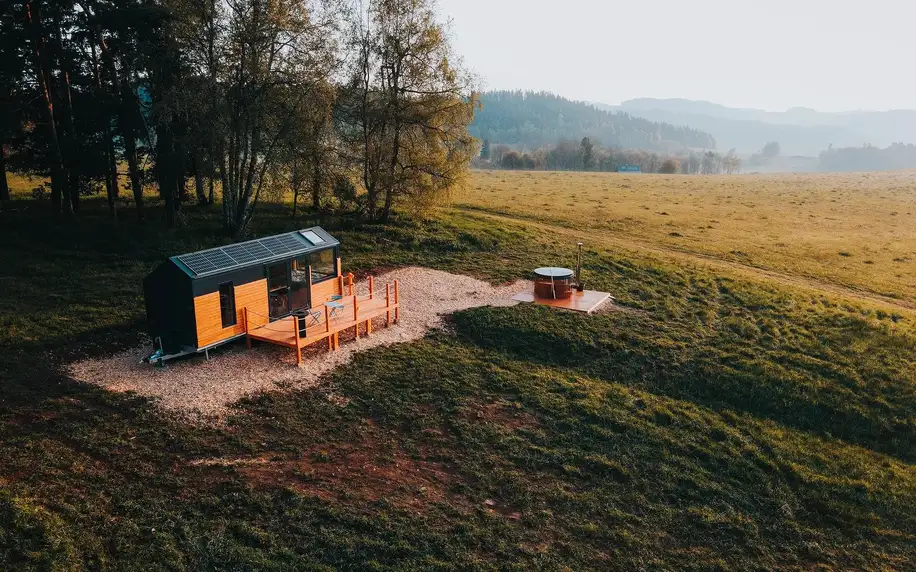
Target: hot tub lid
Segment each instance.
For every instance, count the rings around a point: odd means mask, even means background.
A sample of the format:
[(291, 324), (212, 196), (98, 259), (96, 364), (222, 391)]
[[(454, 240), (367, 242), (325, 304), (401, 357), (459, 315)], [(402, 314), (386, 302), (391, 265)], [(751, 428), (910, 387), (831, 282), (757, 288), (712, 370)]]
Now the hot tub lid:
[(574, 271), (566, 268), (554, 267), (541, 267), (534, 270), (536, 276), (543, 278), (551, 278), (556, 280), (569, 279), (574, 276)]

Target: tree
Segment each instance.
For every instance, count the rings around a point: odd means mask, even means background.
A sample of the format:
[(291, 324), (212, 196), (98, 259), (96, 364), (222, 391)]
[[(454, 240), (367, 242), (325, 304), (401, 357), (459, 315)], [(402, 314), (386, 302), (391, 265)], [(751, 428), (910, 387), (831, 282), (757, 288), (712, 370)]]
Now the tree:
[(491, 152), (489, 139), (484, 139), (483, 142), (480, 155), (481, 159), (488, 161), (490, 160)]
[(348, 95), (346, 138), (354, 143), (354, 155), (360, 165), (367, 194), (367, 214), (371, 220), (385, 221), (398, 204), (422, 208), (458, 187), (468, 174), (471, 157), (478, 152), (477, 142), (467, 133), (476, 103), (470, 75), (459, 67), (445, 33), (436, 20), (431, 0), (371, 0), (354, 25), (354, 67)]
[(780, 153), (780, 143), (773, 141), (775, 142), (769, 142), (765, 144), (761, 152), (764, 157), (769, 158), (777, 157)]
[(731, 174), (736, 174), (740, 171), (741, 165), (741, 160), (737, 155), (735, 150), (733, 147), (722, 160), (722, 168), (726, 174), (733, 175)]
[(500, 163), (501, 166), (506, 169), (514, 170), (523, 168), (524, 164), (524, 160), (521, 154), (517, 151), (513, 151), (506, 152), (502, 157)]
[(490, 159), (492, 163), (496, 164), (500, 163), (502, 158), (506, 153), (510, 151), (510, 147), (506, 145), (501, 144), (497, 144), (492, 146), (490, 155)]
[(680, 168), (680, 162), (675, 159), (665, 159), (659, 168), (659, 173), (664, 174), (674, 174), (679, 172)]
[(585, 170), (590, 170), (594, 162), (594, 147), (589, 137), (584, 137), (580, 144), (582, 165)]
[[(25, 3), (26, 21), (33, 54), (33, 73), (42, 98), (41, 111), (47, 139), (47, 159), (50, 165), (51, 183), (51, 202), (55, 215), (60, 213), (63, 197), (70, 194), (59, 140), (53, 100), (51, 90), (51, 64), (48, 56), (45, 20), (43, 16), (41, 0), (30, 0)], [(72, 213), (72, 203), (68, 200), (68, 212)]]
[[(226, 232), (238, 239), (247, 234), (262, 191), (281, 177), (292, 156), (288, 151), (292, 133), (302, 134), (303, 117), (310, 112), (317, 86), (325, 84), (336, 62), (334, 36), (338, 22), (335, 6), (321, 0), (294, 1), (240, 0), (222, 3), (216, 9), (212, 3), (201, 5), (198, 0), (182, 0), (176, 7), (180, 16), (174, 29), (175, 39), (186, 62), (184, 85), (177, 84), (166, 73), (161, 79), (170, 85), (164, 89), (169, 102), (165, 109), (169, 116), (160, 116), (158, 141), (167, 137), (175, 163), (164, 166), (172, 171), (166, 178), (173, 189), (184, 168), (177, 160), (189, 153), (203, 163), (204, 154), (217, 157), (222, 189), (223, 222)], [(191, 114), (201, 108), (212, 120), (205, 130), (199, 129)], [(201, 89), (187, 90), (188, 83), (199, 85)], [(157, 152), (157, 165), (165, 159)]]

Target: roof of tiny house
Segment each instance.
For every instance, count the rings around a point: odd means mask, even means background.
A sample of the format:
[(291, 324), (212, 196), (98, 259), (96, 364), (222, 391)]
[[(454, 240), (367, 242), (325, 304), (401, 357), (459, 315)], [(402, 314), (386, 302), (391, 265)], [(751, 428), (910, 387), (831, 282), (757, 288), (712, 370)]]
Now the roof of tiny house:
[(339, 241), (319, 226), (306, 229), (200, 251), (173, 256), (169, 259), (190, 277), (195, 279), (223, 273), (245, 267), (267, 264), (340, 245)]

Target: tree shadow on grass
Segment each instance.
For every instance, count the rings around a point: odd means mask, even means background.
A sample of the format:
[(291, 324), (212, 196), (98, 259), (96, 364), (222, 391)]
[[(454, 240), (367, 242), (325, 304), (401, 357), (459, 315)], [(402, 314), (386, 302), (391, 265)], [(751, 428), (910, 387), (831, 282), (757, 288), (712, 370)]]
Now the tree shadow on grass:
[[(688, 400), (715, 410), (741, 412), (823, 436), (836, 437), (911, 462), (916, 460), (916, 403), (913, 399), (912, 365), (892, 348), (903, 348), (892, 331), (863, 326), (861, 320), (808, 317), (810, 343), (801, 343), (797, 335), (790, 349), (762, 334), (751, 337), (732, 328), (701, 328), (634, 315), (583, 316), (528, 306), (513, 308), (482, 308), (459, 313), (452, 321), (460, 337), (482, 348), (547, 366), (556, 367), (682, 400)], [(858, 343), (846, 343), (852, 336)]]

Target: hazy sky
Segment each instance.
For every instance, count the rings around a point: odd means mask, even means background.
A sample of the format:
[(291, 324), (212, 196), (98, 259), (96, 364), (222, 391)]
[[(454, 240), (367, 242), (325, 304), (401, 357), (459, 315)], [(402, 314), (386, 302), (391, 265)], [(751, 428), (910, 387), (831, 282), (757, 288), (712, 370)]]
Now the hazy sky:
[(679, 97), (712, 101), (728, 105), (778, 110), (799, 106), (825, 110), (916, 108), (916, 0), (438, 0), (441, 15), (452, 20), (453, 43), (469, 67), (480, 76), (486, 89), (545, 89), (573, 99), (615, 104), (636, 97)]

